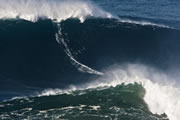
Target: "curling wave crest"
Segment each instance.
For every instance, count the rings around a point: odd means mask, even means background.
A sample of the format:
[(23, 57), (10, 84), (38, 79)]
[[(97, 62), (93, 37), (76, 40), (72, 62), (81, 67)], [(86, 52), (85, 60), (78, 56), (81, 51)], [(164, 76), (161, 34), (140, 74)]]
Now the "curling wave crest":
[(179, 102), (180, 96), (180, 89), (174, 84), (176, 83), (174, 79), (174, 78), (169, 75), (151, 67), (138, 64), (127, 64), (129, 65), (119, 66), (117, 65), (112, 67), (105, 71), (105, 75), (98, 79), (90, 83), (83, 84), (78, 86), (72, 86), (74, 85), (69, 86), (69, 88), (64, 90), (56, 89), (48, 89), (42, 92), (39, 96), (45, 96), (61, 94), (65, 93), (70, 95), (72, 91), (79, 90), (90, 89), (95, 88), (102, 89), (110, 87), (115, 87), (118, 85), (123, 84), (127, 85), (128, 84), (132, 84), (136, 83), (141, 84), (144, 88), (146, 92), (144, 98), (145, 101), (149, 107), (150, 111), (155, 114), (167, 114), (168, 118), (171, 120), (177, 120), (180, 116), (180, 112), (179, 114), (180, 108), (180, 100)]

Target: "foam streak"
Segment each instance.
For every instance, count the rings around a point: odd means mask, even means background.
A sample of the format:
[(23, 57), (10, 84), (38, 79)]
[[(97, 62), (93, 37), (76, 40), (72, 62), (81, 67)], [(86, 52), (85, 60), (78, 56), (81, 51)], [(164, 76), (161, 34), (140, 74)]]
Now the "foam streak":
[(88, 66), (81, 63), (75, 59), (70, 50), (67, 44), (62, 36), (60, 25), (58, 25), (59, 27), (58, 26), (59, 30), (58, 33), (56, 35), (56, 40), (59, 44), (63, 45), (63, 46), (65, 50), (64, 50), (66, 54), (69, 58), (72, 64), (73, 65), (81, 72), (89, 73), (90, 74), (103, 75), (103, 73), (93, 69), (89, 67)]

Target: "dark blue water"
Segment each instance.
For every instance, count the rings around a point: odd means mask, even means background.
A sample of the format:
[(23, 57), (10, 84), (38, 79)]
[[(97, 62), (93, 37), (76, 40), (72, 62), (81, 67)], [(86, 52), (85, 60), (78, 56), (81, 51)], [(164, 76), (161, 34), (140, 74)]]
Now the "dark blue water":
[(174, 27), (178, 27), (179, 29), (180, 19), (180, 13), (179, 15), (180, 7), (180, 2), (177, 0), (150, 0), (152, 1), (146, 0), (115, 0), (111, 1), (107, 0), (93, 0), (94, 2), (106, 10), (116, 15), (118, 15), (123, 18), (124, 17), (132, 18), (140, 20), (144, 20), (155, 21), (153, 22), (168, 24)]

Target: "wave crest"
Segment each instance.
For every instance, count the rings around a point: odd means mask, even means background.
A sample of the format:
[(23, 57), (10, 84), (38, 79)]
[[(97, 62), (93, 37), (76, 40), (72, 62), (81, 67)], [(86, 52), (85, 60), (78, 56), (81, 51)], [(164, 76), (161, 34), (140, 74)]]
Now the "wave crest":
[(123, 66), (119, 66), (117, 65), (105, 71), (106, 75), (102, 76), (101, 78), (89, 83), (77, 86), (73, 86), (71, 85), (68, 89), (64, 90), (56, 89), (49, 89), (42, 92), (43, 93), (38, 96), (45, 96), (61, 94), (65, 93), (70, 95), (72, 91), (96, 88), (102, 89), (111, 87), (115, 87), (118, 85), (124, 84), (125, 85), (137, 83), (142, 85), (145, 89), (145, 94), (144, 99), (148, 106), (151, 112), (155, 114), (162, 114), (166, 113), (169, 119), (172, 120), (177, 120), (180, 116), (179, 112), (180, 110), (180, 101), (179, 103), (180, 95), (180, 88), (175, 85), (175, 81), (171, 76), (159, 71), (159, 70), (152, 68), (151, 67), (138, 64), (130, 64)]
[(110, 18), (113, 16), (109, 13), (104, 11), (90, 2), (86, 2), (79, 0), (63, 0), (61, 1), (49, 0), (6, 0), (1, 0), (0, 3), (0, 18), (19, 18), (24, 19), (30, 21), (37, 21), (39, 17), (42, 18), (46, 18), (59, 21), (65, 20), (69, 18), (78, 18), (83, 22), (87, 16), (101, 17), (106, 18)]

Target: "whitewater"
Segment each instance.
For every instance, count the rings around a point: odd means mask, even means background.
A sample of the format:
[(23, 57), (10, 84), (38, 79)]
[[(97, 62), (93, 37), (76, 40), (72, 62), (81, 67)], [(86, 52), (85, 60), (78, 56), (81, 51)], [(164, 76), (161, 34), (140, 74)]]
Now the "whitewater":
[(169, 75), (149, 66), (147, 66), (140, 64), (125, 64), (123, 65), (114, 65), (104, 71), (105, 75), (98, 79), (93, 81), (93, 82), (80, 85), (76, 86), (74, 85), (70, 85), (69, 88), (62, 90), (64, 89), (49, 89), (45, 90), (37, 96), (46, 96), (62, 94), (66, 93), (67, 94), (71, 94), (73, 90), (74, 91), (80, 90), (93, 89), (97, 88), (98, 89), (106, 89), (110, 87), (115, 87), (122, 84), (126, 84), (125, 85), (137, 83), (141, 85), (145, 88), (145, 94), (144, 99), (147, 104), (148, 104), (149, 108), (152, 113), (161, 115), (162, 114), (167, 114), (168, 118), (171, 120), (177, 120), (180, 116), (179, 109), (180, 111), (180, 89), (176, 84), (176, 79)]
[(35, 21), (34, 22), (38, 20), (38, 18), (46, 18), (59, 21), (65, 20), (69, 18), (78, 18), (83, 22), (87, 16), (101, 17), (105, 17), (112, 18), (112, 15), (109, 13), (104, 11), (97, 7), (93, 4), (89, 2), (85, 2), (80, 0), (73, 0), (75, 1), (69, 0), (64, 0), (60, 1), (54, 0), (49, 1), (47, 0), (17, 0), (13, 1), (9, 0), (1, 0), (0, 3), (0, 17), (1, 19), (10, 18), (19, 18), (31, 21)]
[[(71, 64), (77, 68), (81, 72), (98, 75), (101, 77), (90, 82), (77, 85), (71, 85), (66, 89), (48, 89), (37, 95), (39, 97), (43, 96), (47, 96), (58, 95), (66, 93), (71, 94), (72, 91), (100, 88), (100, 89), (104, 88), (115, 87), (122, 84), (132, 84), (136, 83), (140, 84), (144, 87), (145, 91), (144, 101), (146, 102), (148, 106), (150, 111), (154, 114), (166, 114), (170, 120), (178, 120), (180, 117), (180, 88), (177, 83), (178, 79), (168, 74), (150, 66), (142, 64), (137, 64), (113, 65), (100, 71), (90, 67), (78, 61), (72, 53), (73, 50), (68, 46), (68, 41), (62, 38), (61, 23), (63, 21), (65, 21), (70, 18), (74, 18), (78, 19), (83, 23), (86, 19), (90, 17), (112, 19), (117, 19), (122, 21), (120, 22), (125, 22), (134, 24), (149, 25), (162, 27), (166, 27), (168, 26), (156, 24), (148, 22), (142, 22), (127, 20), (123, 20), (112, 14), (103, 10), (90, 1), (86, 2), (82, 0), (65, 0), (61, 1), (53, 0), (49, 1), (49, 0), (0, 0), (0, 19), (6, 20), (7, 19), (21, 19), (29, 21), (36, 22), (40, 19), (50, 19), (54, 21), (57, 25), (58, 30), (55, 35), (57, 43), (63, 46), (65, 52), (71, 62)], [(91, 106), (92, 108), (96, 109), (100, 106)]]

